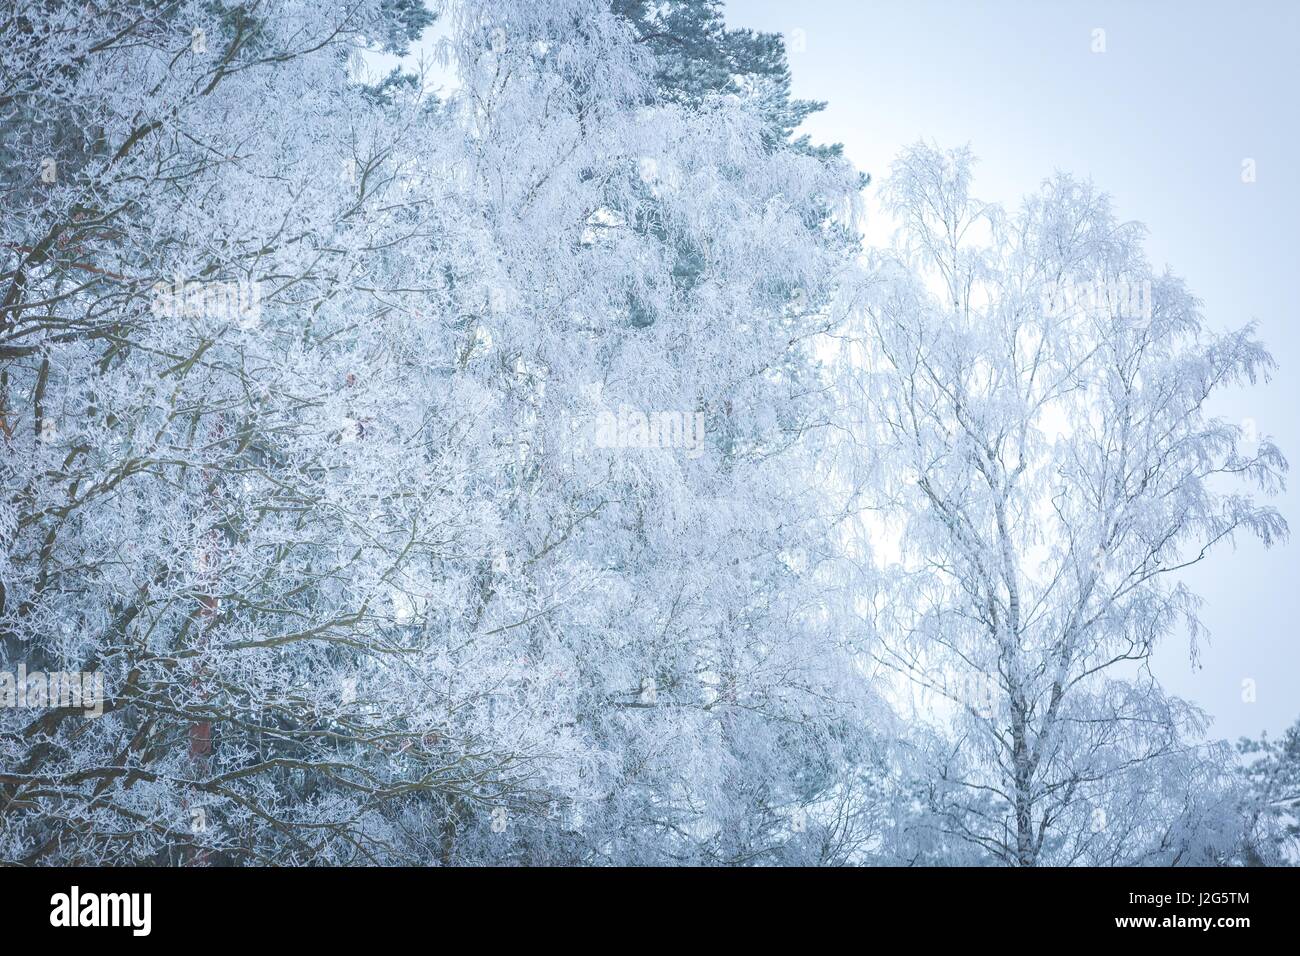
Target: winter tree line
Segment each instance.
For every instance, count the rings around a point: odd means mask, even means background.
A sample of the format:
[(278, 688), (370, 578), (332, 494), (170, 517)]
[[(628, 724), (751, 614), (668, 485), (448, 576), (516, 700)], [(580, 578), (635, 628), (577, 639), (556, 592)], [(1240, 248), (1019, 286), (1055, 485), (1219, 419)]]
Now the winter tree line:
[[(1197, 602), (1179, 572), (1247, 537), (1278, 542), (1288, 526), (1265, 499), (1283, 487), (1286, 461), (1276, 447), (1206, 409), (1218, 390), (1269, 375), (1274, 363), (1252, 329), (1212, 333), (1185, 283), (1144, 259), (1142, 235), (1091, 184), (1058, 174), (1011, 212), (973, 197), (970, 153), (918, 143), (872, 181), (796, 130), (820, 104), (794, 99), (781, 38), (727, 27), (714, 0), (163, 0), (8, 0), (0, 14), (0, 480), (0, 861), (33, 864), (532, 864), (1257, 865), (1296, 860), (1300, 724), (1279, 741), (1218, 742), (1199, 709), (1162, 691), (1145, 665), (1156, 646), (1198, 641)], [(23, 672), (102, 675), (102, 716), (59, 700), (19, 707), (13, 675)], [(362, 69), (376, 51), (402, 52), (432, 34), (448, 85), (397, 70), (375, 81)], [(900, 230), (889, 248), (864, 249), (859, 232), (863, 189), (877, 190)]]

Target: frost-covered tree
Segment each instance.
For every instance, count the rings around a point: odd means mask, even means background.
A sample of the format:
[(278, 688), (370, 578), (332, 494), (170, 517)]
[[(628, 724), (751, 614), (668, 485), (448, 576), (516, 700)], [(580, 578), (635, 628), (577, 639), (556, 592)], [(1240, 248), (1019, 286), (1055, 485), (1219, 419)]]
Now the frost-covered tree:
[[(5, 25), (6, 265), (3, 277), (4, 553), (0, 615), (6, 667), (102, 671), (109, 698), (104, 718), (85, 723), (76, 710), (4, 711), (0, 805), (5, 858), (26, 861), (167, 860), (368, 861), (389, 856), (413, 793), (509, 793), (528, 773), (519, 766), (528, 742), (486, 744), (472, 721), (449, 731), (445, 701), (418, 697), (442, 663), (415, 657), (401, 621), (402, 558), (422, 553), (426, 534), (452, 547), (476, 533), (476, 501), (427, 490), (463, 481), (478, 450), (466, 450), (463, 411), (444, 419), (401, 398), (419, 392), (408, 356), (435, 350), (440, 331), (419, 326), (401, 295), (431, 226), (422, 214), (445, 184), (416, 197), (400, 191), (396, 167), (379, 165), (421, 120), (420, 149), (436, 141), (437, 116), (410, 104), (382, 112), (348, 75), (349, 56), (377, 36), (393, 44), (425, 22), (387, 3), (218, 7), (118, 3), (89, 18), (77, 9), (26, 3)], [(476, 688), (460, 687), (451, 698), (474, 700)], [(451, 389), (438, 399), (466, 407)]]
[(418, 3), (140, 4), (119, 0), (94, 17), (26, 1), (3, 23), (4, 263), (0, 278), (0, 470), (0, 669), (100, 671), (108, 694), (104, 717), (86, 720), (78, 708), (0, 709), (0, 859), (29, 862), (842, 862), (861, 851), (871, 806), (861, 772), (872, 747), (840, 617), (848, 602), (832, 542), (840, 511), (819, 455), (834, 414), (812, 343), (830, 324), (822, 308), (851, 259), (856, 178), (844, 162), (774, 134), (770, 96), (699, 86), (689, 104), (667, 95), (663, 66), (628, 16), (587, 0), (447, 4), (445, 56), (461, 82), (444, 100), (399, 73), (373, 84), (358, 77), (362, 51), (401, 47), (429, 21)]
[[(857, 180), (845, 164), (771, 141), (763, 103), (725, 93), (686, 106), (655, 94), (655, 63), (623, 19), (587, 6), (582, 36), (572, 41), (571, 12), (522, 7), (465, 23), (466, 96), (476, 104), (474, 139), (500, 258), (494, 273), (494, 309), (479, 321), (501, 383), (511, 394), (518, 463), (510, 477), (519, 503), (504, 516), (507, 562), (489, 612), (518, 627), (521, 652), (559, 676), (549, 694), (581, 740), (577, 803), (558, 792), (574, 831), (564, 851), (586, 862), (749, 862), (773, 859), (793, 833), (799, 843), (821, 823), (795, 823), (835, 783), (844, 751), (861, 746), (862, 724), (846, 702), (858, 696), (828, 601), (826, 569), (836, 511), (816, 453), (833, 415), (812, 345), (830, 321), (816, 310), (852, 258), (852, 235), (827, 216), (852, 204)], [(598, 447), (587, 426), (605, 416), (680, 414), (703, 426), (703, 448)], [(524, 823), (484, 847), (519, 859), (536, 840), (553, 859), (559, 851)], [(574, 77), (555, 67), (574, 60)]]
[(1241, 849), (1241, 860), (1248, 865), (1296, 865), (1300, 860), (1300, 722), (1288, 728), (1280, 739), (1270, 740), (1266, 735), (1257, 740), (1243, 739), (1237, 747), (1244, 761), (1242, 770), (1245, 782), (1240, 811), (1244, 818), (1245, 831)]
[(878, 593), (864, 603), (880, 643), (874, 656), (925, 696), (925, 707), (949, 716), (949, 733), (928, 748), (917, 803), (930, 846), (973, 846), (988, 860), (1012, 864), (1206, 862), (1227, 856), (1236, 837), (1211, 840), (1230, 801), (1225, 754), (1192, 744), (1204, 721), (1191, 706), (1165, 695), (1144, 666), (1159, 641), (1186, 628), (1197, 641), (1197, 601), (1177, 573), (1243, 533), (1270, 544), (1287, 534), (1283, 518), (1231, 484), (1239, 478), (1267, 493), (1281, 489), (1287, 462), (1268, 439), (1248, 444), (1238, 427), (1210, 416), (1206, 403), (1218, 389), (1267, 374), (1274, 362), (1250, 329), (1218, 335), (1204, 329), (1196, 301), (1176, 277), (1153, 272), (1141, 253), (1142, 227), (1116, 220), (1106, 199), (1088, 184), (1057, 174), (1012, 215), (970, 195), (971, 155), (918, 144), (902, 153), (881, 193), (899, 228), (895, 246), (879, 255), (859, 291), (862, 435), (876, 470), (876, 555), (883, 567)]
[[(635, 40), (651, 52), (655, 66), (654, 79), (657, 95), (674, 103), (697, 106), (715, 95), (745, 96), (762, 114), (768, 128), (764, 136), (772, 146), (789, 142), (804, 119), (825, 107), (824, 103), (793, 98), (784, 40), (780, 35), (727, 26), (720, 0), (613, 0), (612, 10), (633, 24)], [(798, 149), (814, 150), (828, 156), (841, 153), (838, 145), (814, 147), (805, 135), (794, 140)]]

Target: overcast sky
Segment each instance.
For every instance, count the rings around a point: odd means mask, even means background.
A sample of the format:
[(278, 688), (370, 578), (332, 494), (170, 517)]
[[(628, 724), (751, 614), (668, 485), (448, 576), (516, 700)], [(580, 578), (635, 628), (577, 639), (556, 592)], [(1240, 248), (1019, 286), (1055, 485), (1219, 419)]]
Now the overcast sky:
[[(1300, 114), (1296, 62), (1300, 49), (1300, 4), (1282, 0), (1221, 3), (1163, 0), (1065, 2), (922, 0), (728, 0), (728, 23), (786, 35), (797, 96), (828, 101), (828, 108), (805, 125), (816, 141), (841, 142), (856, 165), (879, 179), (900, 146), (924, 137), (946, 146), (969, 143), (979, 158), (974, 193), (1011, 206), (1057, 168), (1088, 177), (1113, 196), (1119, 217), (1144, 221), (1152, 232), (1147, 250), (1156, 266), (1169, 265), (1203, 301), (1207, 323), (1221, 329), (1256, 320), (1281, 369), (1269, 385), (1224, 396), (1216, 410), (1231, 420), (1250, 419), (1300, 463), (1300, 334), (1296, 292), (1300, 274), (1296, 228), (1300, 220)], [(1185, 638), (1158, 650), (1153, 670), (1171, 690), (1200, 704), (1215, 717), (1214, 735), (1276, 734), (1300, 716), (1300, 594), (1296, 570), (1300, 541), (1270, 549), (1243, 540), (1236, 552), (1224, 548), (1186, 578), (1205, 599), (1203, 618), (1212, 635), (1193, 671)], [(1276, 503), (1300, 533), (1300, 498), (1293, 489)], [(1255, 182), (1243, 182), (1243, 161), (1254, 160)], [(1255, 702), (1242, 700), (1245, 680), (1255, 681)], [(884, 239), (879, 223), (867, 229), (871, 239)]]

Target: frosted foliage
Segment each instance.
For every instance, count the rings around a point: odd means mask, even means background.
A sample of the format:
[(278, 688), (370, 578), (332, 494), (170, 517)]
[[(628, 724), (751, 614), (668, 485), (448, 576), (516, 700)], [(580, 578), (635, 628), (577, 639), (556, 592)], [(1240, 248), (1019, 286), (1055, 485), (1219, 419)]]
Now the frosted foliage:
[[(1013, 216), (970, 198), (969, 156), (919, 146), (902, 157), (884, 189), (902, 229), (896, 248), (864, 255), (857, 221), (863, 178), (831, 147), (815, 147), (792, 131), (818, 105), (792, 100), (780, 38), (726, 33), (711, 4), (510, 0), (427, 4), (374, 0), (98, 4), (94, 17), (68, 5), (16, 0), (0, 24), (0, 256), (0, 861), (48, 864), (720, 864), (1224, 862), (1275, 844), (1281, 818), (1272, 789), (1247, 799), (1227, 748), (1198, 743), (1202, 715), (1162, 693), (1142, 666), (1157, 642), (1196, 620), (1196, 602), (1175, 573), (1240, 534), (1276, 540), (1286, 524), (1241, 488), (1279, 489), (1286, 464), (1276, 448), (1204, 413), (1213, 389), (1266, 374), (1273, 363), (1251, 332), (1210, 336), (1182, 282), (1144, 263), (1138, 227), (1118, 223), (1091, 186), (1058, 176)], [(102, 676), (102, 716), (68, 705), (12, 706), (3, 680), (21, 671)], [(369, 71), (379, 51), (400, 52), (423, 34), (451, 83)], [(918, 716), (897, 704), (902, 683), (935, 698)]]
[[(194, 2), (159, 20), (124, 2), (94, 19), (19, 3), (33, 29), (6, 33), (6, 149), (24, 179), (5, 201), (5, 313), (0, 348), (4, 363), (3, 664), (103, 673), (108, 701), (98, 720), (67, 710), (0, 710), (0, 858), (46, 862), (727, 862), (844, 856), (842, 826), (791, 834), (789, 814), (818, 800), (849, 801), (840, 777), (865, 733), (846, 637), (825, 604), (843, 576), (826, 566), (835, 492), (815, 461), (833, 410), (811, 351), (826, 300), (853, 251), (835, 217), (852, 215), (857, 178), (844, 162), (764, 141), (764, 118), (748, 99), (717, 96), (689, 109), (655, 97), (650, 62), (626, 23), (597, 3), (469, 3), (441, 10), (459, 88), (442, 100), (410, 84), (358, 84), (358, 51), (391, 30), (379, 3), (266, 4), (252, 17)], [(600, 447), (590, 425), (623, 408), (701, 417), (703, 448)], [(257, 288), (257, 308), (167, 308), (156, 283)], [(40, 157), (58, 157), (57, 182), (40, 181)]]
[(1223, 862), (1238, 849), (1221, 812), (1232, 801), (1222, 750), (1192, 745), (1205, 724), (1196, 709), (1164, 694), (1144, 666), (1161, 639), (1190, 632), (1195, 656), (1198, 602), (1176, 573), (1242, 534), (1271, 543), (1287, 533), (1283, 518), (1239, 488), (1244, 484), (1266, 493), (1280, 489), (1287, 463), (1268, 438), (1247, 440), (1239, 427), (1210, 417), (1205, 402), (1214, 389), (1267, 375), (1274, 363), (1249, 329), (1218, 336), (1204, 330), (1196, 301), (1175, 276), (1153, 272), (1141, 253), (1141, 227), (1116, 221), (1103, 194), (1065, 175), (1055, 176), (1012, 215), (971, 197), (971, 155), (918, 144), (899, 157), (882, 192), (900, 226), (892, 249), (879, 252), (854, 295), (859, 305), (857, 394), (867, 410), (860, 440), (871, 447), (879, 522), (895, 531), (899, 553), (881, 557), (880, 599), (870, 609), (878, 662), (939, 703), (953, 748), (935, 744), (922, 778), (940, 778), (918, 825), (937, 846), (967, 846), (1007, 864)]

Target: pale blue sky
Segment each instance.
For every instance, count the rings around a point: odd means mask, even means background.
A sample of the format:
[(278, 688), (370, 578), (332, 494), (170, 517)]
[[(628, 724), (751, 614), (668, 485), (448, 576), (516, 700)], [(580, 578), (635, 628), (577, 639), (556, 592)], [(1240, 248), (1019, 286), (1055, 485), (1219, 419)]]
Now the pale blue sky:
[[(804, 127), (819, 141), (840, 141), (855, 165), (879, 178), (900, 146), (925, 136), (945, 146), (969, 143), (978, 157), (976, 194), (1011, 206), (1057, 168), (1090, 178), (1113, 196), (1118, 216), (1145, 222), (1151, 230), (1148, 252), (1156, 265), (1169, 264), (1204, 302), (1208, 324), (1226, 328), (1256, 319), (1281, 368), (1269, 385), (1224, 396), (1216, 409), (1231, 420), (1252, 419), (1300, 464), (1300, 316), (1295, 297), (1300, 258), (1295, 233), (1300, 215), (1300, 4), (1282, 0), (1240, 2), (959, 0), (728, 0), (728, 23), (786, 34), (796, 95), (830, 103)], [(1202, 618), (1212, 633), (1196, 672), (1189, 663), (1186, 640), (1171, 641), (1158, 653), (1153, 670), (1171, 690), (1199, 703), (1215, 717), (1214, 735), (1277, 734), (1300, 716), (1300, 590), (1295, 569), (1300, 541), (1267, 550), (1247, 542), (1212, 556), (1187, 579), (1206, 600)], [(1293, 489), (1275, 502), (1300, 533), (1300, 497)], [(1256, 182), (1242, 183), (1242, 161), (1255, 160)], [(1256, 681), (1256, 702), (1243, 702), (1244, 679)], [(1105, 30), (1105, 53), (1092, 53), (1095, 29)]]

